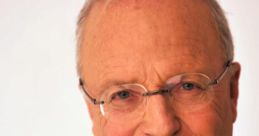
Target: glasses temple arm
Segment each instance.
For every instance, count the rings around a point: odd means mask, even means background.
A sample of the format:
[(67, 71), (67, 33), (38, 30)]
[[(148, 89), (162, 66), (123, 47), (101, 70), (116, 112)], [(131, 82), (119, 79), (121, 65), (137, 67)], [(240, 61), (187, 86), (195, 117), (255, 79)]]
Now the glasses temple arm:
[(218, 84), (223, 78), (228, 71), (231, 64), (231, 61), (227, 61), (227, 63), (225, 63), (225, 69), (216, 79), (211, 82), (211, 84)]
[(86, 90), (85, 90), (83, 81), (80, 79), (79, 80), (79, 84), (82, 89), (83, 89), (84, 93), (89, 99), (92, 103), (96, 105), (100, 104), (104, 104), (104, 101), (98, 101), (94, 98), (89, 95)]

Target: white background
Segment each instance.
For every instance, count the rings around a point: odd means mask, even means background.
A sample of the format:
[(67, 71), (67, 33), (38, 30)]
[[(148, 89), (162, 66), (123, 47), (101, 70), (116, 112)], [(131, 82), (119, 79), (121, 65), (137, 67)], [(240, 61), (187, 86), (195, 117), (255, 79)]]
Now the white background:
[[(87, 136), (91, 135), (91, 125), (83, 99), (77, 85), (77, 80), (75, 66), (75, 24), (77, 15), (84, 2), (83, 0), (0, 0), (0, 136)], [(259, 91), (257, 86), (259, 83), (259, 54), (258, 56), (259, 47), (258, 43), (259, 37), (259, 12), (257, 0), (222, 0), (221, 4), (225, 10), (229, 19), (236, 47), (236, 60), (240, 62), (242, 66), (242, 71), (240, 83), (240, 96), (238, 108), (238, 119), (235, 125), (234, 132), (234, 136), (259, 136), (259, 131), (258, 127), (259, 119)]]

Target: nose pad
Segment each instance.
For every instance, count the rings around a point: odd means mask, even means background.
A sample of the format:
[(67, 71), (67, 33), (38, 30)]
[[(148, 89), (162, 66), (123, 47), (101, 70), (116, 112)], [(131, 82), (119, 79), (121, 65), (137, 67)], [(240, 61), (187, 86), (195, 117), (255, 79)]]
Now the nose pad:
[(161, 135), (166, 136), (166, 135), (170, 136), (176, 134), (180, 130), (181, 126), (179, 119), (177, 117), (176, 113), (171, 105), (167, 99), (162, 95), (154, 95), (149, 97), (147, 102), (146, 109), (143, 122), (141, 128), (143, 129), (142, 132), (143, 132), (147, 135)]

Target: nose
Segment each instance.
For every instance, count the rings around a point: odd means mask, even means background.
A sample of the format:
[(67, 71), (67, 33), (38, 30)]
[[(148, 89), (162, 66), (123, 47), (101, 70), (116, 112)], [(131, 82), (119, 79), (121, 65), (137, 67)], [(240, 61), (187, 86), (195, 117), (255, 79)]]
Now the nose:
[(179, 119), (178, 119), (175, 111), (174, 111), (172, 106), (167, 101), (165, 97), (161, 95), (154, 95), (148, 98), (147, 107), (142, 125), (143, 131), (141, 131), (145, 133), (145, 135), (152, 136), (172, 136), (177, 134), (181, 128)]

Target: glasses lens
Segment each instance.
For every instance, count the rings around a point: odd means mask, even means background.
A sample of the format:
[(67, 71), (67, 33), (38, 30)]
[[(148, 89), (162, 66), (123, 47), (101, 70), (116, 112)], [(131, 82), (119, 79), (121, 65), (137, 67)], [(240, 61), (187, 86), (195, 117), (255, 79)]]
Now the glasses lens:
[[(127, 119), (127, 120), (139, 117), (141, 117), (141, 114), (145, 111), (143, 110), (144, 106), (144, 98), (142, 95), (145, 91), (145, 90), (142, 86), (135, 84), (124, 84), (126, 85), (114, 86), (112, 87), (107, 90), (107, 94), (105, 94), (102, 98), (108, 102), (102, 106), (105, 117), (110, 120), (118, 122)], [(123, 117), (124, 118), (119, 118), (119, 117)]]
[(187, 111), (192, 111), (197, 110), (208, 104), (212, 99), (213, 97), (212, 91), (210, 91), (209, 84), (211, 80), (210, 79), (210, 78), (205, 75), (197, 73), (192, 73), (194, 74), (188, 74), (180, 75), (173, 77), (169, 80), (173, 86), (170, 91), (171, 100), (171, 104), (178, 108), (179, 109)]

